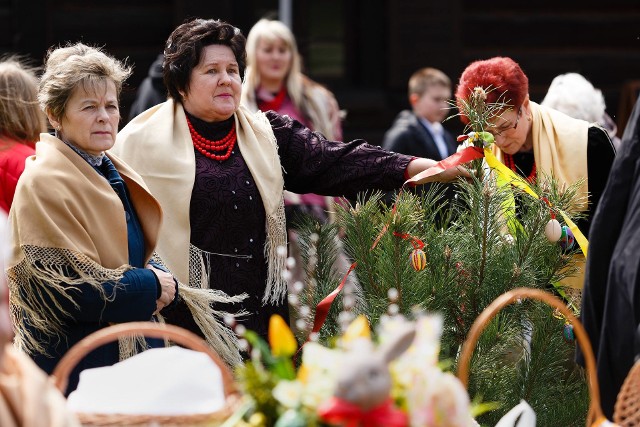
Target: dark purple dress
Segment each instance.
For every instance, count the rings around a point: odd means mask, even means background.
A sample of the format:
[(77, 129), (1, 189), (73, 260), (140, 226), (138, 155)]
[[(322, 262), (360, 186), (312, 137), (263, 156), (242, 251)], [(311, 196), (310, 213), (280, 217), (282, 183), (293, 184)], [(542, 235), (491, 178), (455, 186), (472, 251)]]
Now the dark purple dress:
[[(240, 304), (217, 308), (234, 312), (242, 308), (249, 312), (249, 316), (241, 321), (248, 328), (265, 337), (270, 316), (276, 312), (288, 320), (288, 304), (286, 300), (278, 305), (262, 305), (262, 299), (265, 289), (268, 269), (264, 254), (266, 236), (264, 207), (259, 191), (237, 146), (229, 159), (222, 162), (206, 158), (196, 150), (196, 176), (190, 205), (191, 243), (202, 250), (216, 255), (210, 255), (210, 286), (231, 295), (246, 293), (250, 296)], [(296, 193), (313, 193), (354, 198), (358, 192), (368, 189), (388, 190), (400, 187), (404, 181), (404, 171), (412, 157), (388, 152), (359, 140), (348, 143), (328, 141), (320, 134), (312, 132), (295, 120), (269, 111), (268, 116), (278, 143), (278, 151), (284, 172), (285, 188)], [(226, 121), (210, 124), (189, 115), (194, 128), (205, 138), (216, 140), (225, 136), (232, 126), (233, 118)]]

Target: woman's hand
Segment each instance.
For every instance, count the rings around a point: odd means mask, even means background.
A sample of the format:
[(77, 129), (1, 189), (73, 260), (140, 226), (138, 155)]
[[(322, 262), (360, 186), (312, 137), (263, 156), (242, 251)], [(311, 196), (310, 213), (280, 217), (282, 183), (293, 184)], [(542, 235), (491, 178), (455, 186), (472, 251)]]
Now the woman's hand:
[(441, 182), (449, 182), (461, 177), (468, 178), (471, 176), (468, 170), (463, 165), (446, 169), (443, 171), (429, 175), (426, 173), (431, 167), (435, 166), (438, 162), (434, 160), (425, 158), (417, 158), (411, 161), (407, 167), (407, 174), (412, 178), (425, 171), (425, 177), (421, 177), (412, 183), (416, 185), (423, 184), (436, 181)]
[(145, 268), (152, 270), (158, 279), (161, 286), (161, 294), (157, 302), (157, 308), (156, 313), (160, 311), (174, 300), (176, 291), (176, 284), (173, 275), (169, 273), (162, 270), (155, 268), (152, 264), (147, 264)]

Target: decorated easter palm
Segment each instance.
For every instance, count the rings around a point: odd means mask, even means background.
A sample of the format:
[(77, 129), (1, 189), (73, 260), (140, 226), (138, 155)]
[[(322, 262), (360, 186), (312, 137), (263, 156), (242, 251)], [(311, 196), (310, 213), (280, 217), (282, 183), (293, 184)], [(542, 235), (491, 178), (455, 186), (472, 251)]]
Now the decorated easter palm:
[[(440, 313), (444, 319), (439, 359), (455, 367), (460, 348), (473, 321), (488, 304), (504, 292), (519, 287), (539, 288), (558, 294), (577, 312), (578, 305), (559, 283), (576, 272), (572, 257), (583, 245), (554, 242), (545, 232), (554, 218), (567, 228), (579, 215), (574, 210), (578, 185), (560, 189), (551, 177), (539, 176), (538, 182), (529, 183), (495, 169), (484, 155), (472, 165), (479, 170), (470, 181), (457, 183), (457, 196), (443, 216), (440, 192), (437, 185), (421, 197), (401, 192), (392, 208), (382, 204), (380, 194), (361, 198), (356, 204), (337, 208), (337, 224), (344, 230), (346, 250), (355, 262), (353, 271), (362, 287), (360, 301), (347, 295), (331, 306), (325, 327), (319, 328), (313, 309), (340, 284), (341, 280), (315, 280), (314, 272), (322, 271), (323, 252), (331, 252), (331, 246), (320, 249), (311, 245), (305, 259), (312, 261), (306, 284), (293, 294), (299, 304), (298, 317), (307, 320), (306, 329), (301, 327), (301, 336), (307, 336), (314, 326), (321, 342), (330, 346), (339, 328), (359, 314), (365, 314), (374, 326), (390, 314), (399, 313), (410, 318), (415, 310)], [(501, 405), (478, 419), (484, 424), (493, 425), (510, 409), (525, 399), (537, 413), (538, 425), (555, 426), (583, 425), (589, 400), (583, 373), (573, 362), (574, 344), (570, 325), (550, 309), (535, 302), (523, 302), (504, 311), (489, 325), (473, 356), (469, 392), (474, 399)], [(482, 105), (482, 92), (478, 91), (477, 104), (470, 106), (477, 114), (465, 137), (476, 152), (482, 153), (492, 142), (489, 119), (505, 105)], [(336, 232), (320, 227), (310, 227), (300, 233), (303, 239), (322, 242), (324, 232)], [(425, 263), (416, 269), (416, 241), (424, 253)], [(393, 288), (393, 304), (389, 305), (388, 295)]]

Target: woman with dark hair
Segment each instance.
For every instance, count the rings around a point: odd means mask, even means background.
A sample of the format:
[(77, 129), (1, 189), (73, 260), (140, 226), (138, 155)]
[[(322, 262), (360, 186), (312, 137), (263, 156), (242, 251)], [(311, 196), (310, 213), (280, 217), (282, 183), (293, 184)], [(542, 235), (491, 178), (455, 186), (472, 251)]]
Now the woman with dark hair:
[[(169, 37), (165, 49), (164, 78), (170, 97), (168, 101), (145, 112), (129, 123), (120, 133), (113, 151), (123, 158), (141, 174), (167, 215), (159, 240), (158, 251), (174, 274), (187, 284), (207, 273), (211, 288), (222, 290), (231, 295), (248, 293), (241, 306), (249, 313), (242, 321), (247, 327), (266, 337), (269, 317), (277, 313), (288, 319), (287, 288), (285, 277), (286, 232), (283, 198), (284, 188), (297, 193), (355, 196), (357, 192), (368, 188), (391, 189), (401, 186), (405, 180), (434, 165), (435, 161), (390, 153), (359, 140), (349, 143), (329, 141), (291, 118), (273, 113), (251, 112), (240, 104), (242, 78), (245, 68), (245, 38), (238, 29), (223, 21), (196, 19), (178, 26)], [(456, 170), (446, 170), (441, 179), (452, 178), (460, 173)]]
[[(506, 57), (495, 57), (490, 59), (473, 62), (462, 72), (455, 95), (458, 102), (467, 101), (476, 87), (483, 87), (487, 93), (487, 103), (502, 102), (506, 105), (493, 120), (487, 131), (494, 135), (495, 143), (492, 147), (496, 156), (513, 170), (531, 179), (543, 174), (554, 177), (561, 184), (571, 185), (583, 179), (577, 198), (581, 199), (579, 209), (587, 215), (577, 223), (580, 229), (587, 237), (591, 217), (597, 206), (605, 186), (615, 155), (615, 150), (606, 130), (595, 124), (572, 118), (564, 114), (540, 105), (530, 100), (528, 78), (521, 68), (513, 59)], [(462, 122), (469, 123), (469, 117), (461, 115)]]

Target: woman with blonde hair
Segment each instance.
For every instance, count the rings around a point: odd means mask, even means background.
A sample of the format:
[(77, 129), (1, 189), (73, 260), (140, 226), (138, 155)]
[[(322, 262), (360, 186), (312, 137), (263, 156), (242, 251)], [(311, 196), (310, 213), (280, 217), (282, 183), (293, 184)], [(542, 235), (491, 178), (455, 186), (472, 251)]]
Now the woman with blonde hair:
[[(322, 133), (329, 141), (342, 141), (341, 113), (334, 95), (323, 86), (315, 82), (302, 73), (302, 60), (298, 50), (294, 34), (285, 24), (276, 20), (261, 19), (252, 28), (247, 37), (247, 65), (242, 94), (242, 102), (252, 111), (260, 110), (265, 112), (271, 110), (295, 119), (312, 130)], [(333, 221), (332, 215), (334, 199), (312, 193), (300, 194), (284, 191), (290, 256), (297, 261), (289, 281), (290, 286), (297, 281), (302, 280), (303, 273), (302, 262), (295, 225), (300, 215), (310, 215), (322, 222)], [(343, 252), (338, 251), (337, 269), (343, 273), (348, 269), (349, 264)], [(355, 275), (351, 274), (348, 280), (355, 283)]]
[(252, 28), (247, 37), (247, 68), (243, 84), (242, 101), (250, 110), (275, 111), (282, 115), (287, 115), (299, 121), (311, 129), (322, 133), (328, 140), (342, 141), (341, 113), (336, 100), (331, 92), (302, 73), (302, 62), (294, 36), (290, 29), (280, 21), (261, 19)]
[(18, 179), (23, 171), (26, 158), (34, 154), (34, 147), (40, 133), (46, 129), (45, 118), (39, 107), (37, 96), (38, 80), (35, 73), (35, 69), (30, 68), (24, 64), (16, 57), (8, 57), (0, 62), (0, 209), (8, 213), (12, 203)]
[[(329, 140), (342, 142), (341, 113), (334, 95), (324, 87), (302, 74), (302, 62), (294, 35), (288, 27), (278, 20), (261, 19), (252, 28), (247, 37), (247, 67), (243, 85), (242, 102), (251, 111), (260, 110), (264, 112), (271, 110), (297, 120), (312, 130), (320, 132)], [(331, 206), (332, 199), (314, 194), (295, 194), (285, 190), (285, 202), (288, 224), (296, 213), (308, 213), (323, 221), (328, 220), (327, 211)]]

